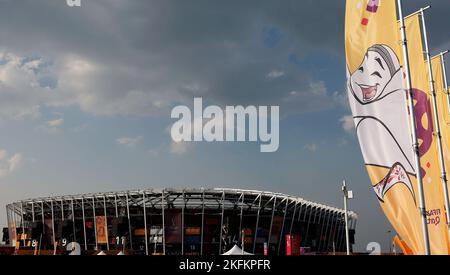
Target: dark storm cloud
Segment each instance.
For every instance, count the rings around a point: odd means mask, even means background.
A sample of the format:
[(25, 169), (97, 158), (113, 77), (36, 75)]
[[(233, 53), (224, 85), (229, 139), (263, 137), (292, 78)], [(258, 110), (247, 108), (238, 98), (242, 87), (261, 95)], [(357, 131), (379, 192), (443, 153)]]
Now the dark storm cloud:
[[(44, 103), (58, 105), (77, 104), (83, 111), (99, 114), (136, 114), (140, 115), (167, 114), (169, 107), (179, 102), (189, 102), (193, 96), (204, 96), (207, 101), (218, 104), (258, 104), (281, 105), (281, 109), (287, 113), (329, 109), (341, 106), (343, 91), (337, 93), (328, 90), (324, 79), (315, 79), (307, 68), (292, 63), (290, 59), (294, 55), (300, 62), (309, 55), (321, 53), (343, 59), (344, 1), (338, 1), (212, 1), (203, 0), (191, 1), (165, 0), (157, 1), (83, 0), (81, 8), (68, 8), (64, 1), (25, 1), (3, 0), (0, 4), (0, 48), (5, 53), (11, 53), (20, 58), (35, 56), (54, 65), (44, 77), (52, 80), (55, 95), (46, 94), (23, 106), (17, 103), (17, 108), (36, 108)], [(430, 20), (430, 29), (442, 30), (448, 17), (442, 10), (449, 9), (450, 3), (438, 3), (434, 17), (443, 18)], [(433, 44), (446, 45), (448, 39), (433, 34)], [(274, 71), (280, 72), (276, 78), (268, 77)], [(42, 77), (35, 76), (38, 82), (42, 82)]]

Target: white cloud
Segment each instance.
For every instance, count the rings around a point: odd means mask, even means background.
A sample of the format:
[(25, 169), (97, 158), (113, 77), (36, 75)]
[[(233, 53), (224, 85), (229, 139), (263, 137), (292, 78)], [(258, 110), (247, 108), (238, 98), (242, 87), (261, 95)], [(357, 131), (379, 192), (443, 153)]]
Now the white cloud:
[[(258, 86), (259, 78), (250, 78), (243, 82), (238, 79), (231, 81), (241, 83), (236, 87), (228, 85), (229, 81), (222, 81), (218, 79), (202, 79), (203, 75), (190, 74), (188, 78), (175, 81), (170, 68), (158, 70), (153, 67), (140, 67), (135, 64), (108, 64), (113, 59), (103, 60), (77, 54), (68, 53), (31, 58), (25, 54), (9, 52), (5, 53), (0, 52), (0, 117), (16, 118), (39, 117), (41, 108), (52, 107), (78, 106), (80, 110), (89, 114), (110, 116), (115, 115), (159, 116), (168, 114), (173, 103), (189, 103), (194, 95), (202, 95), (219, 104), (225, 104), (230, 98), (234, 100), (240, 96), (239, 90), (253, 90), (254, 85)], [(253, 104), (267, 105), (268, 100), (274, 105), (282, 105), (282, 111), (288, 113), (315, 112), (340, 106), (341, 96), (337, 93), (330, 96), (323, 81), (313, 82), (302, 79), (286, 79), (285, 88), (273, 87), (273, 89), (282, 89), (284, 94), (275, 98), (270, 85), (265, 85), (263, 90), (256, 95), (251, 94)], [(273, 70), (266, 74), (267, 79), (274, 79), (288, 75), (282, 70)], [(64, 121), (48, 121), (48, 126), (55, 127)], [(176, 77), (178, 69), (173, 69)], [(241, 104), (247, 105), (246, 99)], [(231, 74), (226, 71), (222, 74)]]
[(334, 91), (336, 92), (330, 92), (327, 88), (325, 81), (311, 81), (306, 84), (286, 91), (286, 93), (281, 97), (281, 101), (278, 102), (281, 111), (284, 115), (289, 114), (298, 114), (303, 113), (318, 112), (335, 109), (347, 108), (348, 104), (347, 94)]
[[(180, 98), (179, 94), (175, 89), (163, 87), (157, 88), (150, 84), (160, 75), (152, 78), (151, 73), (140, 73), (136, 67), (120, 67), (107, 65), (92, 59), (66, 53), (56, 57), (46, 57), (32, 58), (28, 56), (0, 50), (0, 118), (15, 119), (38, 118), (41, 114), (39, 110), (43, 107), (56, 107), (77, 106), (84, 112), (97, 115), (113, 115), (117, 114), (130, 115), (160, 115), (166, 111), (174, 99)], [(48, 126), (53, 127), (58, 126), (64, 121), (60, 120), (47, 121)]]
[(308, 144), (304, 145), (304, 147), (303, 148), (308, 151), (311, 152), (316, 152), (318, 148), (318, 145), (314, 143), (312, 144)]
[(21, 154), (15, 154), (8, 160), (9, 166), (9, 171), (12, 172), (16, 170), (19, 166), (21, 163), (23, 158)]
[(64, 119), (62, 118), (58, 118), (60, 119), (56, 119), (47, 121), (47, 125), (51, 127), (58, 127), (62, 125), (63, 125), (64, 121)]
[(40, 117), (40, 105), (47, 100), (50, 94), (50, 89), (43, 84), (42, 79), (47, 76), (45, 69), (42, 64), (42, 60), (38, 59), (31, 60), (14, 54), (0, 52), (0, 60), (2, 61), (0, 67), (0, 117), (13, 119), (34, 118)]
[(170, 152), (173, 154), (177, 155), (181, 155), (185, 154), (188, 150), (188, 143), (186, 142), (172, 142), (170, 148)]
[(310, 91), (314, 94), (318, 96), (323, 96), (327, 95), (327, 88), (325, 84), (325, 82), (321, 81), (317, 82), (310, 82), (309, 85)]
[(64, 132), (63, 128), (62, 127), (64, 123), (64, 119), (62, 113), (55, 112), (54, 114), (56, 117), (52, 119), (46, 121), (45, 124), (37, 126), (36, 129), (50, 134), (60, 134)]
[[(76, 106), (82, 111), (90, 114), (111, 116), (115, 115), (166, 116), (174, 104), (189, 102), (193, 95), (205, 95), (214, 104), (225, 105), (231, 102), (247, 105), (280, 105), (283, 113), (315, 112), (337, 107), (334, 101), (326, 91), (326, 87), (309, 87), (310, 73), (305, 69), (299, 73), (288, 68), (273, 66), (281, 57), (242, 46), (252, 42), (254, 31), (260, 28), (254, 24), (255, 17), (249, 16), (245, 8), (239, 11), (238, 21), (231, 20), (223, 34), (222, 23), (218, 25), (219, 32), (211, 33), (196, 29), (189, 35), (178, 35), (185, 32), (185, 9), (194, 9), (188, 5), (182, 8), (168, 4), (167, 8), (184, 11), (166, 22), (166, 18), (160, 18), (158, 8), (142, 3), (134, 8), (125, 8), (128, 4), (92, 4), (88, 12), (81, 17), (73, 18), (82, 35), (73, 40), (62, 26), (68, 22), (47, 18), (48, 27), (30, 32), (28, 27), (43, 19), (32, 14), (24, 20), (16, 22), (5, 21), (0, 28), (5, 37), (0, 54), (0, 116), (5, 113), (12, 117), (37, 116), (47, 106), (55, 107)], [(135, 19), (131, 28), (152, 33), (151, 37), (139, 35), (142, 31), (130, 32), (128, 25), (117, 24), (119, 18), (132, 11)], [(303, 34), (317, 34), (317, 32), (300, 32), (303, 38), (282, 46), (281, 50), (290, 51), (294, 48), (307, 55), (302, 49), (311, 48), (304, 43)], [(202, 18), (205, 22), (223, 22), (215, 16)], [(53, 7), (40, 4), (34, 8), (45, 10)], [(47, 37), (43, 43), (34, 43), (36, 38)], [(289, 97), (290, 91), (296, 91), (296, 97)], [(30, 59), (30, 52), (39, 57)], [(10, 12), (23, 9), (9, 8)], [(263, 81), (267, 80), (281, 79), (284, 81)], [(17, 35), (17, 31), (23, 31), (22, 35)], [(149, 17), (148, 12), (157, 14)], [(330, 37), (321, 35), (321, 39)], [(276, 18), (283, 21), (287, 18)], [(7, 52), (2, 54), (2, 48)]]
[(54, 104), (58, 106), (77, 105), (84, 112), (97, 115), (117, 115), (115, 114), (144, 116), (151, 115), (159, 115), (167, 111), (174, 98), (180, 98), (179, 94), (173, 89), (168, 90), (166, 87), (157, 87), (153, 84), (156, 78), (161, 76), (152, 76), (160, 72), (144, 72), (134, 67), (120, 66), (112, 66), (98, 62), (79, 56), (64, 56), (59, 62), (55, 69), (58, 73), (58, 80), (60, 97), (55, 100)]
[(270, 72), (269, 72), (266, 77), (270, 79), (275, 79), (283, 76), (286, 74), (282, 71), (278, 70), (274, 70)]
[(7, 156), (7, 154), (6, 150), (0, 150), (0, 161), (4, 160)]
[(4, 177), (12, 173), (18, 169), (21, 164), (23, 160), (23, 158), (22, 154), (17, 153), (9, 157), (7, 151), (2, 149), (1, 151), (0, 149), (0, 177)]
[(349, 143), (349, 141), (344, 137), (345, 138), (341, 138), (339, 139), (337, 145), (338, 143), (338, 147), (343, 147), (348, 145)]
[(117, 144), (133, 147), (131, 146), (134, 146), (143, 140), (143, 136), (139, 136), (135, 137), (123, 137), (116, 139)]
[(340, 121), (341, 125), (345, 132), (350, 133), (348, 134), (353, 134), (355, 130), (355, 127), (353, 118), (351, 115), (347, 115), (340, 118), (339, 123)]

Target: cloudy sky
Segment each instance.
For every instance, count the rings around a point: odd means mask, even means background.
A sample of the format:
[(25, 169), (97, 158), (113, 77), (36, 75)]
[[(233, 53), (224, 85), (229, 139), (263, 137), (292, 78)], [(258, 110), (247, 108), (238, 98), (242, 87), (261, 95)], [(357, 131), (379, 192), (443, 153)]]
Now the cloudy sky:
[[(0, 0), (0, 204), (2, 208), (9, 202), (30, 197), (153, 187), (233, 187), (282, 192), (341, 207), (340, 183), (343, 178), (347, 179), (356, 196), (349, 206), (359, 214), (357, 233), (357, 250), (364, 250), (368, 242), (379, 241), (386, 249), (388, 224), (370, 187), (357, 141), (353, 133), (345, 91), (344, 20), (345, 1), (313, 0), (292, 1), (182, 0), (141, 1), (105, 0), (82, 0), (82, 8), (69, 8), (63, 0)], [(202, 96), (205, 104), (228, 105), (279, 105), (281, 114), (280, 131), (280, 149), (275, 153), (260, 153), (258, 143), (173, 144), (170, 137), (171, 107), (181, 104), (192, 105), (194, 96)], [(429, 33), (433, 52), (450, 47), (450, 39), (448, 35), (450, 1), (435, 0), (429, 14)], [(410, 13), (430, 2), (417, 0), (405, 2), (405, 13)], [(0, 211), (0, 225), (6, 225), (5, 212)]]

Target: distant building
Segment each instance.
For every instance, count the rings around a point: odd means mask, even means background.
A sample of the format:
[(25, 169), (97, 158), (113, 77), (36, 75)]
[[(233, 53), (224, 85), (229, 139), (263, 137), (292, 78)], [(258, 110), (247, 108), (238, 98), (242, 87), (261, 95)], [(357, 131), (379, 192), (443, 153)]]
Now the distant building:
[[(7, 205), (8, 232), (4, 232), (10, 245), (15, 247), (19, 254), (43, 253), (66, 254), (75, 246), (79, 247), (81, 254), (92, 254), (98, 251), (124, 251), (129, 254), (166, 255), (218, 255), (230, 249), (236, 244), (244, 244), (244, 251), (259, 255), (280, 255), (316, 252), (345, 251), (344, 210), (308, 201), (301, 198), (277, 193), (232, 189), (165, 189), (159, 190), (149, 189), (144, 190), (52, 197), (24, 200)], [(349, 212), (351, 242), (353, 243), (357, 216), (354, 212)]]

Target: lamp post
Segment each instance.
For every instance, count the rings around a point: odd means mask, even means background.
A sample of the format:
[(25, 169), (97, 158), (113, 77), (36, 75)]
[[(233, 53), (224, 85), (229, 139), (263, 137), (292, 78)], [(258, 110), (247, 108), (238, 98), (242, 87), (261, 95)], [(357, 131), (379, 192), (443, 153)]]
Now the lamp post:
[(241, 241), (242, 255), (244, 255), (245, 251), (244, 253), (245, 238), (245, 231), (244, 228), (241, 232)]
[(347, 189), (346, 183), (345, 179), (343, 182), (342, 189), (341, 189), (343, 193), (344, 197), (344, 210), (345, 214), (344, 215), (345, 220), (345, 224), (346, 244), (346, 251), (347, 255), (350, 255), (350, 245), (349, 234), (348, 217), (347, 202), (348, 200), (353, 198), (353, 193), (352, 191)]

